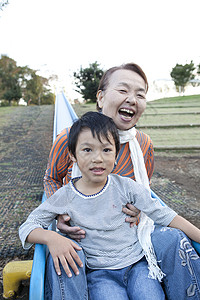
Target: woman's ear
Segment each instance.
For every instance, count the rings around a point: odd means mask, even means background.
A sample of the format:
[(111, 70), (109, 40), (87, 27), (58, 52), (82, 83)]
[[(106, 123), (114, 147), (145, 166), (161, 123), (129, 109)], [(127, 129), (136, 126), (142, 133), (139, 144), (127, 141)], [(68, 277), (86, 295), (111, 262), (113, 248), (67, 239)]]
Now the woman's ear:
[(103, 100), (104, 92), (101, 90), (98, 91), (96, 97), (97, 95), (97, 101), (99, 108), (102, 108), (103, 106)]
[(69, 154), (70, 158), (73, 162), (77, 162), (77, 161), (74, 155), (70, 152)]

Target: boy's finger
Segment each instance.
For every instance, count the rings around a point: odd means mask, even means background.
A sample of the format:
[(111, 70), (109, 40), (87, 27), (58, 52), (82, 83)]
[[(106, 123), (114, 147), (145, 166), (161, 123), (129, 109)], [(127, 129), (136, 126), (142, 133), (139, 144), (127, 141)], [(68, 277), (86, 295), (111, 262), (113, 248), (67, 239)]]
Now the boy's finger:
[(64, 270), (69, 278), (72, 277), (72, 274), (70, 270), (67, 262), (64, 256), (62, 257), (60, 257), (60, 261), (62, 265)]
[[(79, 251), (83, 249), (79, 246), (79, 245), (72, 241), (71, 240), (71, 244), (73, 248)], [(76, 252), (75, 251), (75, 253), (76, 253)]]
[(54, 259), (53, 258), (54, 264), (54, 265), (57, 275), (61, 275), (61, 269), (60, 271), (59, 261), (57, 257)]
[(72, 269), (75, 274), (75, 275), (79, 275), (79, 271), (76, 264), (73, 259), (71, 255), (69, 253), (66, 258), (68, 263)]
[(80, 258), (76, 252), (77, 251), (73, 251), (72, 254), (72, 256), (73, 258), (80, 267), (83, 267), (83, 264)]

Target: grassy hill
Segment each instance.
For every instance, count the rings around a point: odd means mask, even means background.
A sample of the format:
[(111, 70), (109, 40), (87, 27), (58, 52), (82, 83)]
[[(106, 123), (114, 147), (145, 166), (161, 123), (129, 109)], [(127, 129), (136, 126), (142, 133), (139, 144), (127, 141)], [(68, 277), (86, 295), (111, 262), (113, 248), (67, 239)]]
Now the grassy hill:
[[(185, 96), (159, 99), (151, 102), (147, 102), (147, 107), (145, 111), (137, 124), (137, 128), (148, 134), (152, 138), (155, 150), (170, 149), (180, 150), (195, 149), (200, 149), (200, 95), (194, 95), (192, 96)], [(90, 110), (95, 111), (97, 106), (94, 104), (77, 104), (73, 106), (78, 116), (82, 115), (85, 112)]]
[(151, 136), (154, 144), (155, 150), (159, 150), (163, 148), (176, 149), (200, 149), (200, 95), (196, 95), (192, 96), (186, 96), (170, 98), (166, 98), (153, 101), (147, 103), (147, 107), (144, 113), (137, 124), (139, 129), (143, 130), (146, 133)]

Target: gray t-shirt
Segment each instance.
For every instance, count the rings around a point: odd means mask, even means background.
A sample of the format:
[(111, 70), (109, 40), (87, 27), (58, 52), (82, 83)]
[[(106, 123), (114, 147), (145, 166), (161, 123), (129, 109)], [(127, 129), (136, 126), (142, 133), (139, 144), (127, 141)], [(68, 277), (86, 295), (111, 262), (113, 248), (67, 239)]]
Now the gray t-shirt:
[(125, 221), (126, 216), (122, 211), (122, 207), (130, 202), (152, 219), (155, 223), (166, 226), (172, 221), (176, 214), (173, 210), (166, 206), (162, 206), (158, 200), (151, 198), (150, 191), (131, 179), (112, 174), (108, 176), (107, 182), (103, 189), (98, 193), (90, 196), (84, 195), (77, 190), (72, 181), (61, 188), (31, 213), (25, 223), (20, 226), (19, 234), (24, 249), (28, 249), (32, 246), (26, 240), (29, 233), (34, 229), (40, 227), (47, 228), (58, 214), (69, 214), (72, 226), (78, 226), (86, 231), (86, 237), (79, 242), (85, 252), (87, 267), (94, 269), (117, 269), (125, 267), (134, 263), (141, 259), (144, 254), (137, 236), (137, 226), (130, 228), (130, 224)]

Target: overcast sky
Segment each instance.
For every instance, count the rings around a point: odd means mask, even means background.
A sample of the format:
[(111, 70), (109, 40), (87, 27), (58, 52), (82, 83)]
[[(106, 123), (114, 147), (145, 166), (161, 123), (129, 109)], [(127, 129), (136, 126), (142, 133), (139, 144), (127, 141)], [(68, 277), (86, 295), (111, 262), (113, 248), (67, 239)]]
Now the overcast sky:
[(58, 85), (64, 85), (68, 95), (73, 98), (72, 88), (71, 84), (73, 71), (77, 71), (81, 66), (86, 67), (94, 61), (98, 61), (104, 69), (127, 62), (134, 62), (140, 65), (146, 73), (150, 83), (155, 79), (170, 78), (170, 70), (178, 63), (185, 64), (193, 60), (195, 64), (200, 64), (200, 51), (199, 24), (200, 0), (119, 0), (44, 0), (9, 0), (9, 5), (0, 12), (0, 54), (5, 54), (17, 61), (18, 65), (23, 66), (27, 65), (33, 69), (41, 69), (44, 75), (57, 74), (62, 82)]

